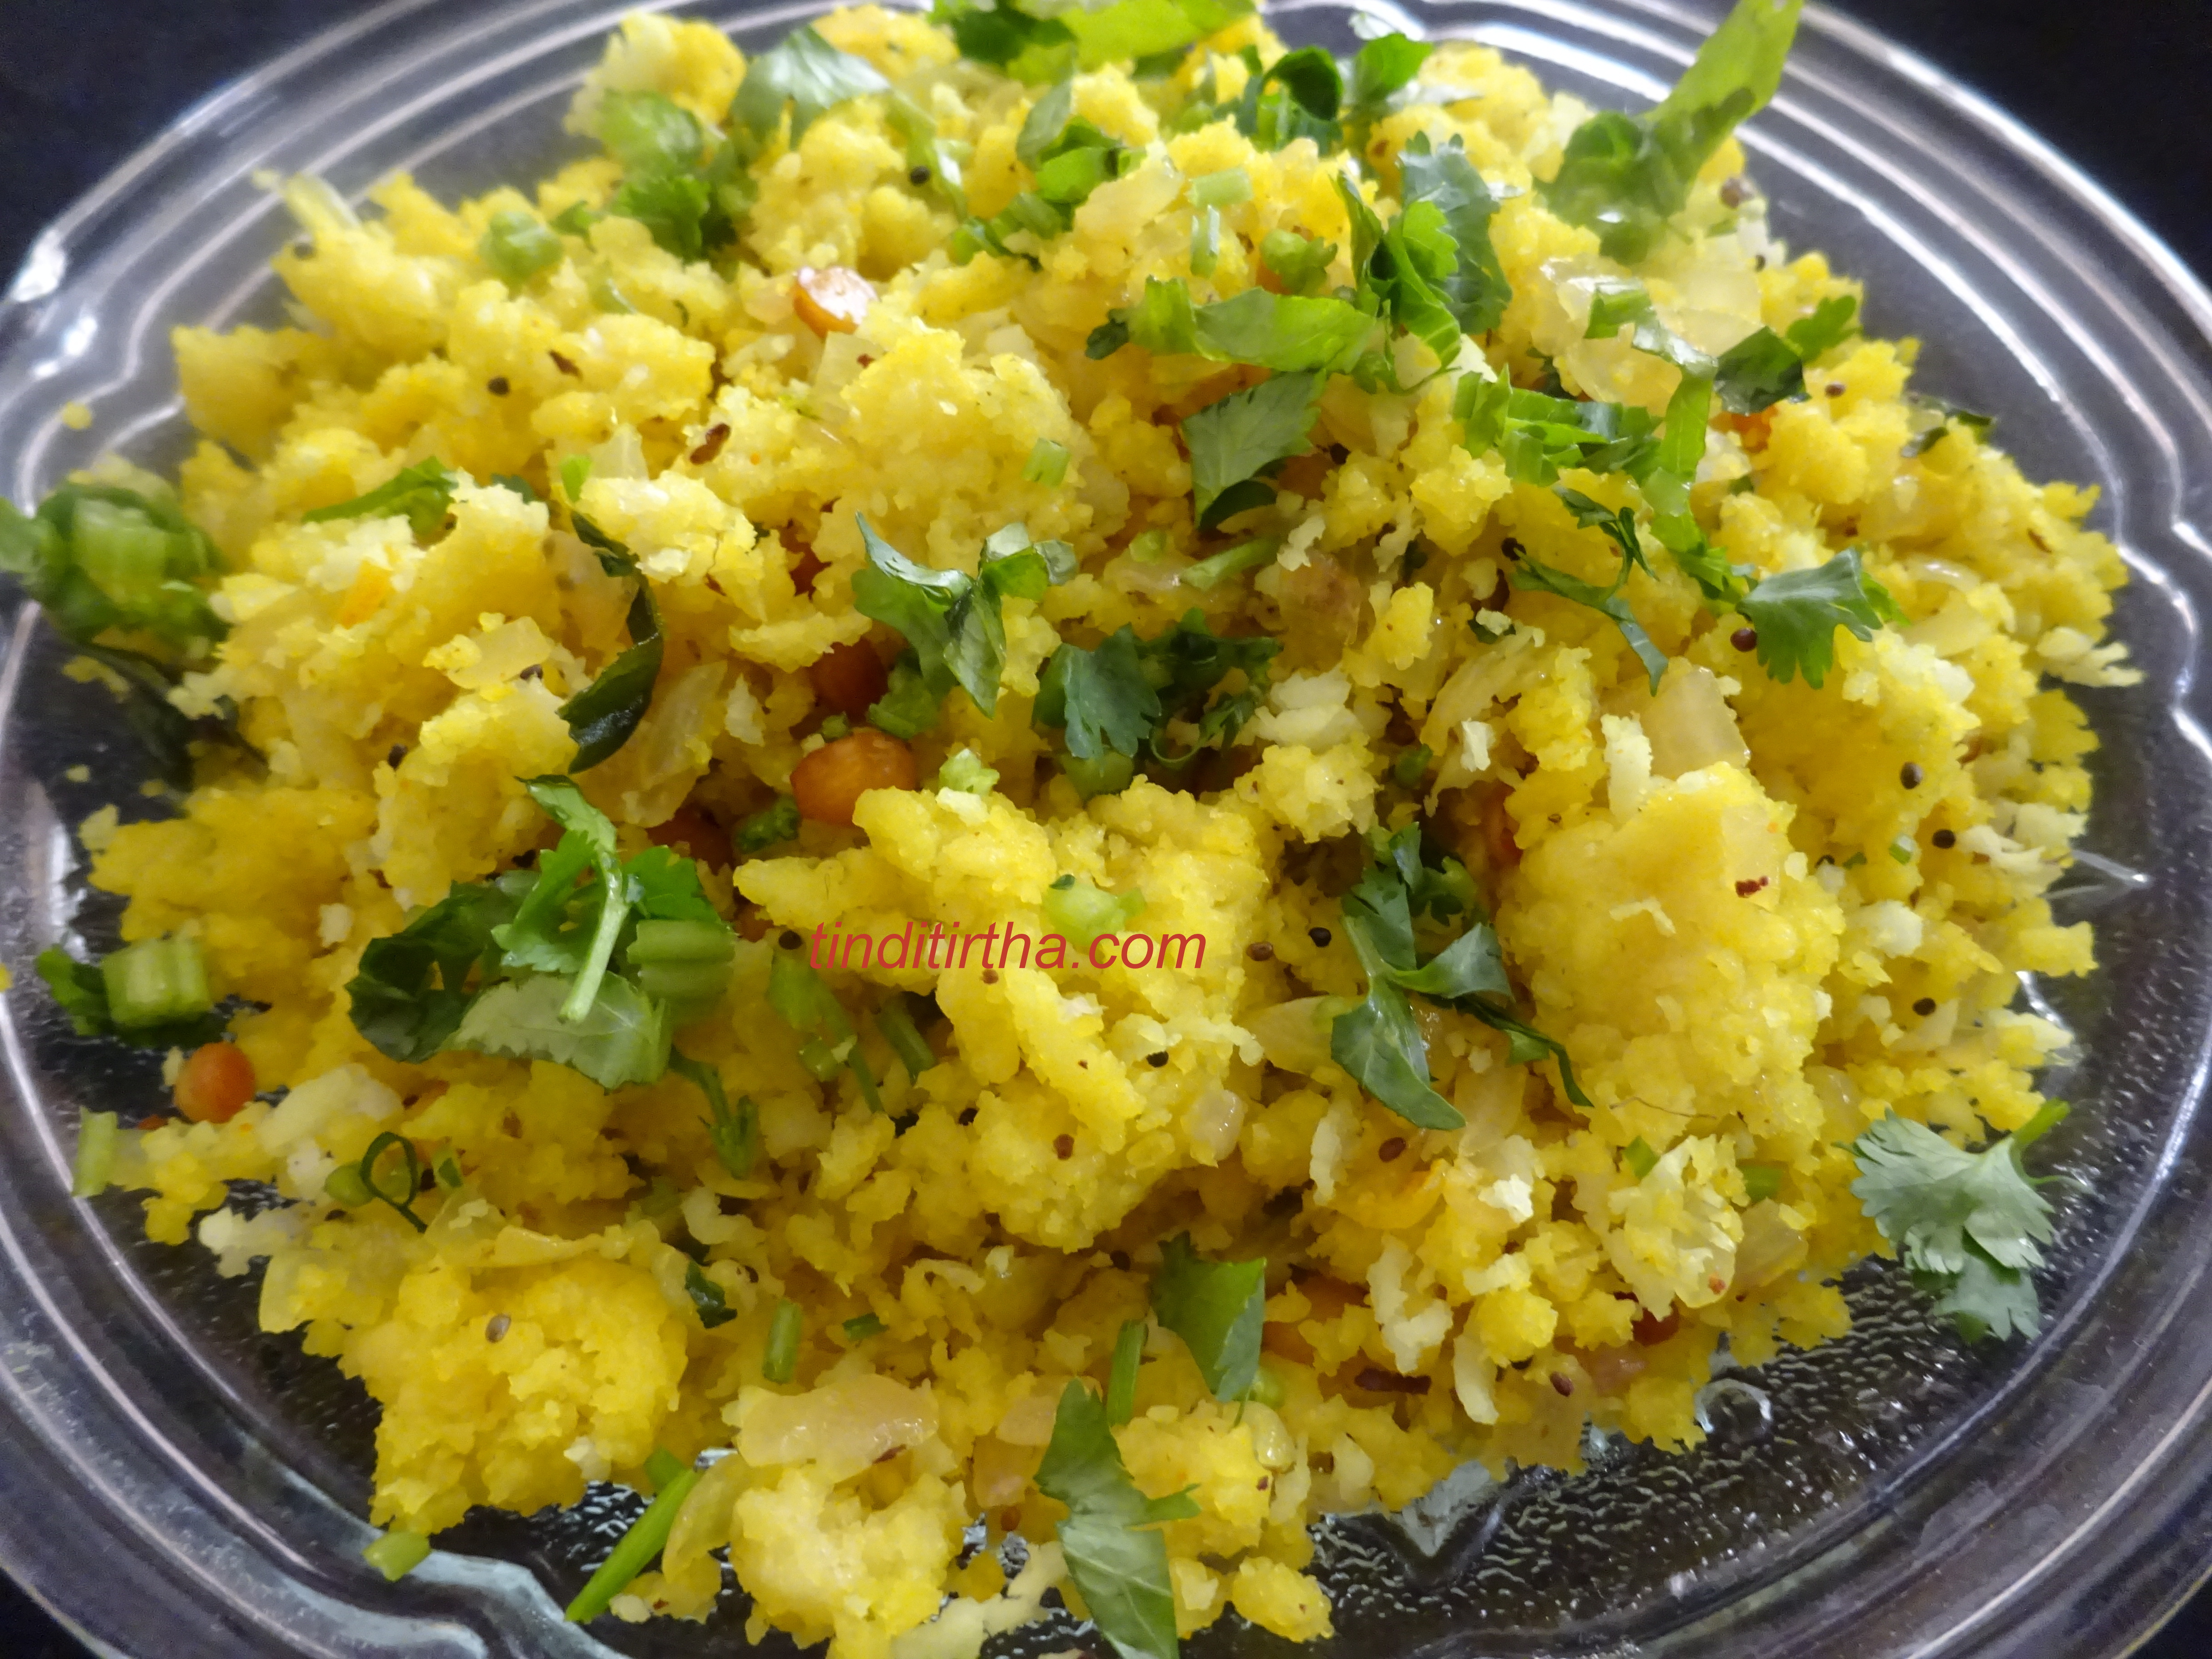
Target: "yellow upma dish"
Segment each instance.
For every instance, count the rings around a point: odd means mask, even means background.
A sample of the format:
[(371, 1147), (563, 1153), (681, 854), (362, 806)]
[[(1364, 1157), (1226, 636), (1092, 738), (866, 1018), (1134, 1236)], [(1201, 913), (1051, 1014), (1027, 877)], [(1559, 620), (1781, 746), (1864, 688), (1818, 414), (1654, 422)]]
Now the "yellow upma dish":
[[(1146, 9), (840, 11), (752, 64), (715, 27), (640, 15), (610, 42), (568, 122), (607, 152), (452, 208), (394, 177), (364, 219), (310, 180), (286, 187), (306, 234), (276, 259), (297, 325), (176, 336), (196, 451), (173, 490), (115, 465), (83, 496), (202, 529), (204, 624), (157, 627), (86, 556), (110, 644), (170, 637), (178, 716), (236, 719), (169, 818), (84, 825), (94, 884), (129, 899), (123, 934), (204, 971), (164, 1018), (235, 996), (237, 1061), (175, 1049), (182, 1116), (114, 1136), (100, 1177), (141, 1190), (151, 1236), (264, 1267), (259, 1317), (359, 1378), (381, 1408), (373, 1510), (396, 1569), (477, 1504), (529, 1512), (612, 1479), (665, 1497), (585, 1613), (703, 1617), (732, 1566), (754, 1620), (850, 1659), (961, 1659), (1059, 1593), (1124, 1654), (1158, 1655), (1230, 1611), (1293, 1640), (1330, 1631), (1307, 1527), (1324, 1514), (1409, 1504), (1465, 1461), (1577, 1468), (1584, 1424), (1682, 1448), (1717, 1346), (1746, 1365), (1846, 1330), (1841, 1273), (1901, 1240), (1969, 1331), (2033, 1328), (2035, 1217), (1931, 1247), (1882, 1179), (2045, 1121), (2033, 1079), (2065, 1034), (2014, 1003), (2018, 975), (2089, 969), (2088, 928), (2055, 925), (2043, 897), (2085, 820), (2092, 734), (2061, 686), (2129, 678), (2102, 628), (2124, 568), (2075, 488), (2028, 483), (1976, 421), (1912, 394), (1913, 345), (1858, 334), (1855, 283), (1772, 240), (1729, 126), (1773, 90), (1796, 5), (1747, 0), (1668, 106), (1600, 118), (1485, 47), (1371, 41), (1342, 81), (1231, 5)], [(481, 900), (501, 932), (398, 956)], [(1030, 1540), (1018, 1578), (965, 1533)], [(269, 1182), (283, 1203), (226, 1208), (231, 1182)]]

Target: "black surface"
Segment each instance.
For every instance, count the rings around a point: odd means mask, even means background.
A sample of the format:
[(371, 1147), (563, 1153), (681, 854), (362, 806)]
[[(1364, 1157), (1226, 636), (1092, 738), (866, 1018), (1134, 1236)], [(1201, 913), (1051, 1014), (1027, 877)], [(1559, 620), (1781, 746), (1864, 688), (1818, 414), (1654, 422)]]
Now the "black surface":
[[(2212, 167), (2212, 128), (2204, 109), (2212, 88), (2212, 9), (2203, 0), (2137, 0), (2134, 5), (2056, 3), (2051, 0), (1837, 0), (1836, 9), (1887, 33), (2005, 106), (2106, 187), (2202, 273), (2212, 274), (2212, 218), (2203, 204)], [(24, 1), (0, 7), (0, 276), (11, 273), (35, 231), (118, 161), (204, 94), (321, 27), (369, 9), (354, 0), (73, 0), (40, 5)], [(0, 1577), (0, 1654), (9, 1659), (84, 1659), (85, 1651)], [(2145, 1659), (2199, 1659), (2212, 1652), (2212, 1595), (2202, 1595), (2142, 1652)]]

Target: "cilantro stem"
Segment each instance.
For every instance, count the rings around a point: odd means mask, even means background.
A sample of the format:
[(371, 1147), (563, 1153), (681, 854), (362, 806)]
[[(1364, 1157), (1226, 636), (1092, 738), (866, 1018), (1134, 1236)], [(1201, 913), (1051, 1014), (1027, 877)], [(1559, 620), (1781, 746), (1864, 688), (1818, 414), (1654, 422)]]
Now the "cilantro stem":
[(616, 871), (602, 870), (602, 879), (607, 887), (587, 955), (576, 977), (574, 985), (561, 1010), (561, 1018), (572, 1024), (581, 1020), (589, 1013), (610, 962), (629, 908), (624, 891), (625, 884)]
[(1267, 564), (1274, 558), (1279, 544), (1277, 538), (1260, 537), (1238, 544), (1195, 563), (1180, 574), (1181, 584), (1203, 591), (1209, 591), (1231, 576)]
[(903, 994), (896, 994), (878, 1011), (876, 1024), (914, 1080), (937, 1063), (935, 1054), (917, 1028)]
[(695, 1468), (681, 1468), (662, 1484), (653, 1499), (567, 1608), (565, 1617), (569, 1622), (584, 1623), (606, 1612), (617, 1595), (640, 1575), (665, 1546), (678, 1512), (702, 1478), (702, 1472)]
[[(386, 1131), (373, 1139), (356, 1167), (362, 1184), (368, 1196), (386, 1203), (408, 1221), (417, 1233), (427, 1232), (427, 1224), (415, 1212), (413, 1206), (420, 1188), (422, 1170), (419, 1157), (411, 1140), (402, 1135)], [(376, 1169), (384, 1154), (396, 1146), (402, 1152), (403, 1163), (399, 1182), (390, 1187), (380, 1183)]]

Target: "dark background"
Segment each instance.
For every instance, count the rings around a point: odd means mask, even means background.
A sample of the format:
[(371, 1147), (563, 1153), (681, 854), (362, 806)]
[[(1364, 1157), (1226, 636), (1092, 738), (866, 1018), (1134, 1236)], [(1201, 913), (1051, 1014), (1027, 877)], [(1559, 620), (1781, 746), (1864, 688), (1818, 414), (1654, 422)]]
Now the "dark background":
[[(2203, 206), (2212, 176), (2212, 8), (2203, 0), (2147, 0), (2086, 7), (2077, 0), (1833, 0), (1834, 9), (1872, 26), (1978, 89), (2021, 119), (2106, 187), (2200, 272), (2212, 277), (2212, 216)], [(369, 9), (355, 0), (65, 0), (65, 3), (7, 5), (0, 40), (0, 279), (11, 273), (37, 228), (198, 99), (324, 27)], [(0, 1653), (7, 1659), (86, 1659), (86, 1654), (0, 1577)], [(2205, 1595), (2142, 1651), (2143, 1659), (2202, 1659), (2212, 1651), (2212, 1595)]]

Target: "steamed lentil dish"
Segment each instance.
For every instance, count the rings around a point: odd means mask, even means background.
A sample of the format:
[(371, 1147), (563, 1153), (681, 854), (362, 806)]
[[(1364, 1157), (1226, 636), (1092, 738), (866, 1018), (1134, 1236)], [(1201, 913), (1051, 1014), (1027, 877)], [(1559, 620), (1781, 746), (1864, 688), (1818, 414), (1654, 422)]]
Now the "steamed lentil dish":
[(172, 781), (82, 825), (94, 885), (128, 900), (116, 949), (58, 943), (40, 967), (76, 1030), (165, 1050), (173, 1098), (83, 1117), (77, 1189), (142, 1191), (148, 1231), (260, 1276), (259, 1320), (356, 1376), (380, 1406), (370, 1559), (396, 1577), (476, 1504), (530, 1513), (614, 1480), (652, 1498), (569, 1613), (703, 1618), (733, 1572), (752, 1620), (851, 1659), (961, 1659), (1059, 1601), (1127, 1659), (1157, 1659), (1226, 1613), (1299, 1641), (1331, 1631), (1309, 1523), (1415, 1500), (1464, 1462), (1577, 1468), (1587, 1428), (1686, 1448), (1717, 1352), (1743, 1366), (1845, 1331), (1844, 1270), (1895, 1254), (1966, 1340), (2032, 1333), (2048, 1213), (2021, 1154), (2062, 1112), (2033, 1083), (2066, 1033), (2015, 1004), (2020, 975), (2086, 971), (2092, 940), (2045, 902), (2085, 820), (2091, 732), (2064, 689), (2132, 678), (2103, 625), (2124, 568), (2077, 488), (2025, 481), (1986, 421), (1912, 390), (1915, 344), (1864, 333), (1856, 283), (1774, 237), (1732, 130), (1776, 89), (1796, 5), (1744, 0), (1656, 109), (1596, 113), (1486, 48), (1375, 33), (1348, 58), (1285, 44), (1230, 0), (1136, 0), (1051, 15), (950, 2), (934, 13), (836, 11), (750, 58), (712, 26), (638, 16), (611, 40), (568, 116), (576, 157), (541, 182), (450, 206), (395, 177), (359, 213), (313, 179), (283, 187), (301, 232), (276, 258), (293, 323), (176, 334), (185, 408), (202, 439), (173, 485), (112, 460), (0, 521), (0, 550)]

